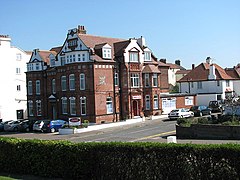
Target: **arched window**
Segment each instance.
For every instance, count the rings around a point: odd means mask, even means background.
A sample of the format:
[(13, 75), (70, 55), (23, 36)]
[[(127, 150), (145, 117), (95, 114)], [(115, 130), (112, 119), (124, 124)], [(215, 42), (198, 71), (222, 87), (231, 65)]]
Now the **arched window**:
[(85, 90), (85, 74), (81, 73), (80, 76), (80, 90)]

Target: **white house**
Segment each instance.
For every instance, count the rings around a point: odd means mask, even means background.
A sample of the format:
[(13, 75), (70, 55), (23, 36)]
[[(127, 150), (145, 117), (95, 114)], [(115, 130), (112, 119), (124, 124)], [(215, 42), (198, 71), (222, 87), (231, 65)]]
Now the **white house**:
[(192, 93), (197, 94), (197, 104), (200, 105), (208, 105), (209, 101), (214, 100), (220, 100), (218, 101), (224, 100), (226, 96), (232, 95), (234, 91), (234, 83), (237, 79), (234, 77), (227, 71), (222, 68), (218, 65), (214, 63), (212, 63), (212, 61), (210, 57), (208, 57), (205, 63), (202, 63), (195, 68), (191, 70), (188, 74), (178, 81), (180, 85), (179, 89), (181, 93)]
[(24, 51), (17, 47), (11, 46), (11, 38), (7, 35), (0, 35), (0, 70), (1, 74), (0, 79), (1, 86), (0, 91), (0, 119), (4, 121), (13, 119), (20, 119), (27, 118), (27, 112), (26, 81), (26, 74), (25, 76), (26, 68), (26, 62), (28, 62), (30, 58), (30, 54), (28, 52)]

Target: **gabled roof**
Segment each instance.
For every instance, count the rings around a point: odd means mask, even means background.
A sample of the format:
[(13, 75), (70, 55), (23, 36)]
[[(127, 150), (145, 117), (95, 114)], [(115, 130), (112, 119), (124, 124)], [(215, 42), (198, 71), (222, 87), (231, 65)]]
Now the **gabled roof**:
[[(42, 60), (42, 61), (47, 63), (48, 65), (50, 60), (49, 58), (50, 54), (52, 54), (56, 56), (57, 53), (54, 51), (42, 50), (38, 50), (38, 53)], [(32, 57), (34, 53), (33, 51), (32, 54), (32, 55), (30, 59), (32, 59)], [(35, 61), (34, 58), (33, 61)]]
[(163, 67), (168, 67), (171, 66), (167, 64), (160, 61), (158, 61), (158, 66)]
[(148, 64), (150, 65), (147, 65), (143, 68), (142, 73), (161, 73), (159, 69), (158, 70), (158, 66), (152, 64)]
[(166, 62), (167, 66), (168, 64), (171, 69), (175, 69), (186, 70), (185, 68), (177, 64), (169, 63), (167, 63)]
[(229, 68), (225, 68), (226, 73), (235, 79), (240, 79), (240, 69), (237, 65), (237, 67)]
[(125, 48), (126, 49), (130, 42), (130, 40), (125, 40), (127, 41), (122, 41), (114, 43), (114, 50), (115, 54), (113, 55), (118, 56), (122, 56), (124, 52)]
[[(179, 82), (188, 82), (203, 81), (207, 81), (208, 79), (210, 64), (206, 63), (202, 63), (199, 65), (178, 81)], [(226, 71), (216, 64), (212, 64), (215, 66), (215, 71), (216, 79), (219, 80), (228, 80), (235, 79), (229, 75), (228, 75)]]
[(54, 47), (49, 50), (52, 51), (56, 51), (54, 52), (59, 53), (62, 48), (62, 46), (58, 46), (60, 47)]
[(179, 70), (174, 74), (187, 74), (192, 70)]

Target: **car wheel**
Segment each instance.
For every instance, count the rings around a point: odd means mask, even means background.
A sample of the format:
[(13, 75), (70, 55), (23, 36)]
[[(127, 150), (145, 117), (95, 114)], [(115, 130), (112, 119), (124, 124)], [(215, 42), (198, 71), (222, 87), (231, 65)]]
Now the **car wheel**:
[(28, 128), (25, 129), (27, 133), (28, 132), (31, 130)]
[(52, 127), (50, 130), (51, 133), (54, 133), (55, 131), (54, 127), (53, 129)]
[(14, 127), (13, 131), (14, 130), (16, 133), (18, 131), (18, 127)]

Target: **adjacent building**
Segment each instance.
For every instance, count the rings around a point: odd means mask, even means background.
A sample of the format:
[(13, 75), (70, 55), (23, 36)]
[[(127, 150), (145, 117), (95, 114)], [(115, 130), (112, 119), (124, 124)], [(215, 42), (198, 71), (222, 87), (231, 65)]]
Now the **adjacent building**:
[(0, 119), (4, 121), (8, 120), (12, 120), (21, 119), (27, 118), (27, 106), (26, 77), (25, 73), (26, 69), (26, 63), (29, 61), (31, 54), (17, 47), (11, 46), (11, 38), (7, 35), (0, 35), (0, 70), (1, 74), (0, 79), (1, 84), (0, 93)]
[(194, 67), (188, 74), (178, 81), (180, 85), (179, 89), (181, 93), (192, 93), (197, 94), (197, 102), (195, 102), (199, 105), (208, 105), (209, 101), (215, 100), (222, 101), (227, 97), (225, 96), (232, 96), (234, 92), (235, 93), (239, 94), (239, 79), (238, 68), (229, 69), (225, 69), (221, 68), (218, 64), (212, 63), (212, 58), (208, 57), (205, 62), (200, 64), (196, 67), (192, 66)]
[(147, 45), (143, 37), (138, 38), (122, 39), (96, 36), (87, 34), (84, 26), (77, 26), (79, 27), (68, 31), (67, 36), (62, 46), (53, 48), (49, 51), (44, 51), (36, 49), (33, 51), (30, 60), (27, 64), (27, 89), (28, 111), (29, 119), (33, 120), (42, 119), (67, 119), (71, 117), (80, 117), (88, 120), (93, 123), (113, 122), (125, 119), (147, 115), (162, 114), (161, 106), (160, 93), (168, 92), (169, 88), (168, 81), (168, 66), (158, 61), (151, 50)]

